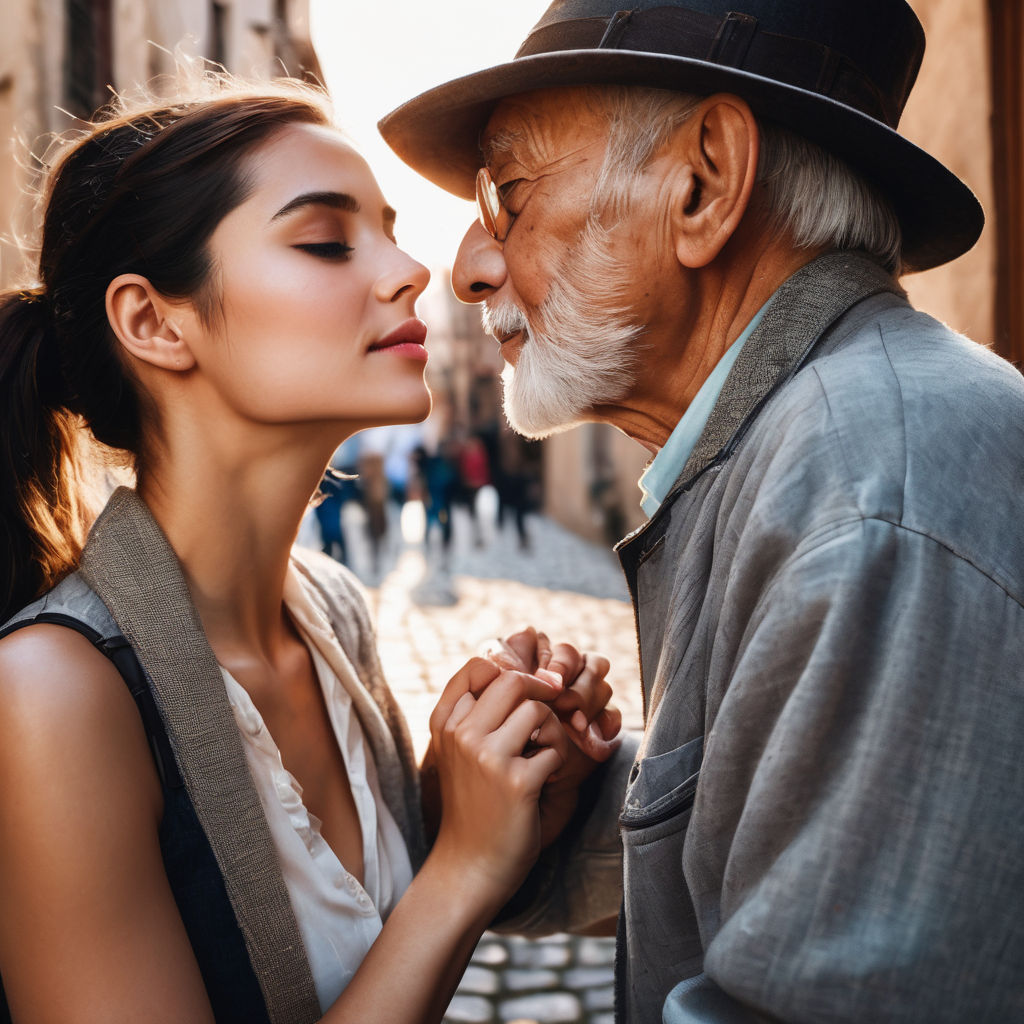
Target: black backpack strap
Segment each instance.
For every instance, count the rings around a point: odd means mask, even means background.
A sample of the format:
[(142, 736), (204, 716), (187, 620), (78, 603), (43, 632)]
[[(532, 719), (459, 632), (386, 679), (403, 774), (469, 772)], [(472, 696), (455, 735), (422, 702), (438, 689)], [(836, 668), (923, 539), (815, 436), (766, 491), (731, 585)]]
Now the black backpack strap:
[(105, 636), (84, 621), (66, 614), (54, 612), (43, 612), (14, 622), (0, 631), (0, 639), (24, 627), (37, 624), (54, 624), (72, 629), (82, 635), (113, 663), (129, 690), (139, 711), (162, 786), (165, 790), (182, 788), (184, 784), (151, 689), (136, 655), (127, 640), (121, 635)]

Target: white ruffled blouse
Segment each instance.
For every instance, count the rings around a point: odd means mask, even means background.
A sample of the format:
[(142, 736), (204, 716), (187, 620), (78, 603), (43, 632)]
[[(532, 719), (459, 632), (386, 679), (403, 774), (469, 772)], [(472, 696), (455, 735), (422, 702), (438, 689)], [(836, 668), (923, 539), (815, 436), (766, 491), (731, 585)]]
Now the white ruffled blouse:
[(310, 651), (335, 736), (343, 756), (363, 835), (364, 881), (362, 885), (343, 866), (320, 832), (320, 822), (303, 804), (301, 786), (282, 763), (280, 752), (246, 690), (222, 667), (227, 695), (242, 737), (248, 762), (280, 858), (284, 879), (308, 957), (322, 1011), (326, 1011), (348, 984), (380, 931), (384, 921), (412, 880), (412, 870), (405, 842), (381, 795), (376, 769), (352, 705), (349, 688), (359, 685), (352, 665), (334, 635), (318, 595), (292, 566), (286, 579), (285, 604)]

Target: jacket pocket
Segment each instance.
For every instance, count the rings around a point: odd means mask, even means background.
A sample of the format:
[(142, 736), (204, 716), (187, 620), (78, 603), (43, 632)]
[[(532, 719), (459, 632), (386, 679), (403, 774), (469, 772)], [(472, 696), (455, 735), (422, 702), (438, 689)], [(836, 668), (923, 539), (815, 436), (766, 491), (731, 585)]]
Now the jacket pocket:
[(677, 816), (688, 814), (693, 805), (703, 753), (703, 736), (698, 736), (680, 747), (641, 759), (633, 768), (625, 796), (624, 809), (620, 817), (620, 827), (626, 831), (634, 831), (654, 826)]
[(703, 753), (702, 735), (677, 748), (641, 759), (634, 767), (620, 820), (624, 862), (624, 990), (621, 1001), (624, 1020), (639, 1022), (660, 1021), (665, 994), (680, 981), (702, 971), (703, 951), (698, 923), (683, 865), (683, 851), (686, 842)]

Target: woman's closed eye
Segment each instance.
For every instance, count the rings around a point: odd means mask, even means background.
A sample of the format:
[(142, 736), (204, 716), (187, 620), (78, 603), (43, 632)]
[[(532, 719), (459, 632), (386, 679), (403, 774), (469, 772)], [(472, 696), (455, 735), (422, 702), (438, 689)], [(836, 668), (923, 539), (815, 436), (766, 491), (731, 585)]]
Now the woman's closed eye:
[(323, 259), (343, 261), (348, 259), (353, 251), (353, 247), (343, 242), (333, 242), (303, 243), (297, 244), (292, 247)]

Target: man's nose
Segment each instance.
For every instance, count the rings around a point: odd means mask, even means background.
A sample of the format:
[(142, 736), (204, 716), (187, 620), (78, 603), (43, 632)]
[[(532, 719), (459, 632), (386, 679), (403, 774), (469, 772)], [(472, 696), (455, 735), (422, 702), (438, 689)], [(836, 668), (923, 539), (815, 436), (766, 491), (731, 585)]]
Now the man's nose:
[(484, 300), (501, 288), (505, 281), (507, 273), (502, 246), (482, 226), (478, 220), (466, 232), (458, 251), (452, 272), (452, 286), (457, 298), (466, 303), (476, 303)]

